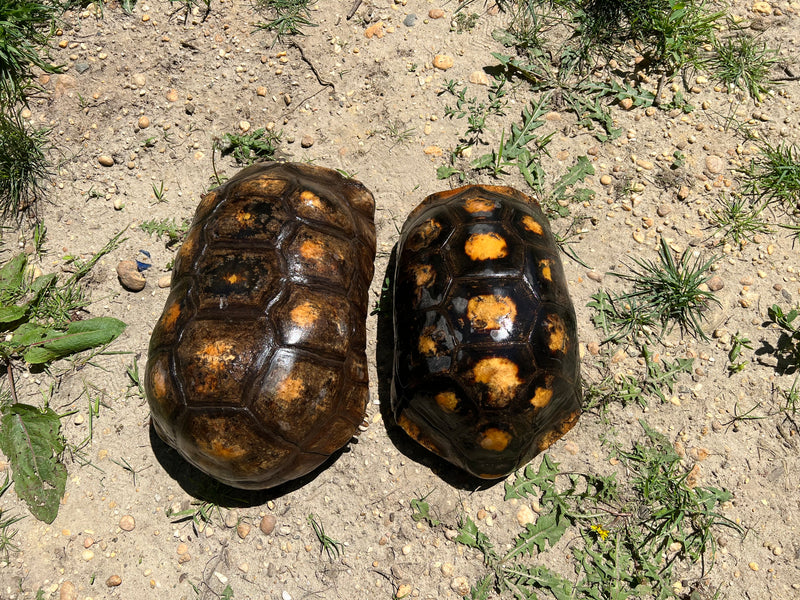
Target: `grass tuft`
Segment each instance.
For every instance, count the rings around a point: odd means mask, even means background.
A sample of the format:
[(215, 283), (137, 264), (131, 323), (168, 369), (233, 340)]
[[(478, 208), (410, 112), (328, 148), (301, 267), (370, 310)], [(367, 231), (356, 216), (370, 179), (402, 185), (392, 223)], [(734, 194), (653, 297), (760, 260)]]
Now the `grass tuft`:
[(49, 131), (45, 129), (32, 129), (26, 126), (19, 116), (0, 113), (0, 216), (5, 219), (17, 220), (22, 212), (28, 209), (35, 210), (36, 205), (45, 196), (44, 185), (51, 176), (51, 167), (46, 155), (50, 143), (47, 136)]

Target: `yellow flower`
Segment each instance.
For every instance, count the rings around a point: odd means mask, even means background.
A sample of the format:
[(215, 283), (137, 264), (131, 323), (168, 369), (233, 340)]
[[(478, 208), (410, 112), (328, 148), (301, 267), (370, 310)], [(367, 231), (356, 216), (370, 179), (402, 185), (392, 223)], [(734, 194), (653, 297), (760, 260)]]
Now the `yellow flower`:
[(601, 525), (596, 524), (591, 526), (591, 530), (597, 533), (597, 534), (602, 540), (606, 540), (611, 532), (603, 528)]

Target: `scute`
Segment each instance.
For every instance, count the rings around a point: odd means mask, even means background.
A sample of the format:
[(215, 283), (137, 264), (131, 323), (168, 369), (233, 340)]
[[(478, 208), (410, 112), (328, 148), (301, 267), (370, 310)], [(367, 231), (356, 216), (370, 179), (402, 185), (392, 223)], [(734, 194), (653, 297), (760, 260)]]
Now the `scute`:
[(576, 422), (582, 406), (575, 315), (557, 248), (547, 220), (534, 200), (511, 188), (492, 186), (468, 186), (428, 196), (411, 214), (403, 228), (398, 245), (393, 294), (394, 352), (391, 403), (395, 420), (415, 441), (478, 478), (499, 478), (520, 467), (567, 432)]
[(350, 440), (362, 419), (367, 405), (366, 330), (367, 302), (375, 252), (374, 197), (363, 185), (330, 169), (308, 165), (268, 163), (252, 165), (203, 197), (183, 246), (177, 252), (171, 290), (161, 317), (154, 327), (144, 381), (156, 433), (191, 463), (227, 485), (255, 489), (273, 487), (309, 473)]

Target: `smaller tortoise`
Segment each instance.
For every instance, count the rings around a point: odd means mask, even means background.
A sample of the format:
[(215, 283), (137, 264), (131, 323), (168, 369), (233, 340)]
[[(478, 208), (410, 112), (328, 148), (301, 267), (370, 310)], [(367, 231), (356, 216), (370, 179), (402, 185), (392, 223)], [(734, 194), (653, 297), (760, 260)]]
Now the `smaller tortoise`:
[(501, 478), (529, 461), (568, 431), (580, 416), (582, 399), (575, 315), (557, 248), (547, 220), (535, 200), (509, 187), (468, 186), (428, 196), (411, 214), (403, 227), (397, 249), (393, 312), (395, 345), (390, 403), (397, 423), (418, 443), (479, 478)]
[(171, 291), (150, 342), (145, 385), (156, 433), (191, 463), (223, 483), (250, 490), (272, 487), (309, 473), (349, 441), (362, 421), (368, 396), (365, 321), (375, 253), (374, 198), (364, 186), (329, 169), (309, 165), (271, 163), (252, 165), (204, 197), (175, 261)]

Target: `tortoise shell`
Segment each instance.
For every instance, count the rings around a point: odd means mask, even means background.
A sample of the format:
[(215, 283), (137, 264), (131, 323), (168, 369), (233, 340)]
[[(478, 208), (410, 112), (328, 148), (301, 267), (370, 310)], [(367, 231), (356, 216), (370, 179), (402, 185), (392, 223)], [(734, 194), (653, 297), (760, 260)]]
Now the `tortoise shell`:
[(272, 487), (310, 472), (349, 441), (362, 421), (368, 396), (365, 321), (375, 253), (374, 196), (361, 184), (325, 167), (271, 163), (250, 166), (204, 197), (175, 261), (171, 292), (151, 337), (145, 382), (154, 428), (163, 440), (201, 470), (229, 485), (252, 489)]
[(410, 436), (426, 448), (476, 476), (487, 479), (502, 477), (524, 464), (567, 432), (577, 422), (582, 402), (575, 315), (555, 240), (537, 201), (509, 187), (469, 186), (429, 196), (407, 219), (400, 236), (394, 280), (394, 328), (395, 338), (391, 400), (395, 420)]

